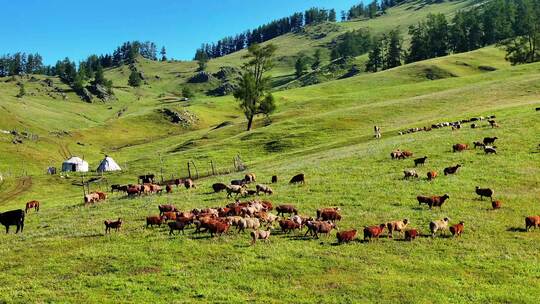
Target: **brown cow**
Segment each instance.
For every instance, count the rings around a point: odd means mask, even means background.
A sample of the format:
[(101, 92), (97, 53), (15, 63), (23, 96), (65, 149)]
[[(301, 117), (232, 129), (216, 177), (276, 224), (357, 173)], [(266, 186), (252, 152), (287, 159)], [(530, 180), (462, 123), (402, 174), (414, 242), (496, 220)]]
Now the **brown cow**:
[(379, 237), (383, 232), (387, 224), (383, 223), (378, 226), (366, 226), (364, 229), (364, 239), (365, 241), (369, 239), (371, 241), (372, 238), (378, 239)]
[(33, 208), (36, 212), (38, 212), (40, 207), (40, 202), (36, 200), (32, 200), (32, 201), (26, 203), (25, 213), (28, 213), (29, 210)]

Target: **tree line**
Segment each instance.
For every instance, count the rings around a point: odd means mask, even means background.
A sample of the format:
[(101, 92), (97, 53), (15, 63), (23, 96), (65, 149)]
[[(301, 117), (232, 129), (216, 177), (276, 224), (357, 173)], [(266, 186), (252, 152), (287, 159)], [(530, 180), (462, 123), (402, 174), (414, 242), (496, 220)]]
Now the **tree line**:
[(347, 11), (341, 11), (341, 20), (344, 21), (351, 20), (359, 18), (367, 18), (371, 19), (376, 17), (381, 14), (384, 14), (388, 8), (395, 6), (405, 1), (406, 0), (382, 0), (380, 1), (374, 0), (367, 5), (362, 2), (356, 5), (354, 5)]
[(307, 25), (314, 24), (327, 21), (332, 22), (336, 22), (336, 13), (334, 9), (328, 10), (314, 7), (309, 9), (304, 12), (298, 12), (291, 15), (260, 26), (254, 29), (243, 32), (234, 36), (228, 36), (214, 43), (206, 43), (196, 50), (195, 59), (205, 56), (208, 58), (215, 58), (227, 55), (234, 52), (241, 50), (254, 44), (261, 43), (285, 34), (298, 31)]
[(0, 77), (11, 76), (15, 75), (28, 74), (45, 74), (47, 71), (47, 67), (43, 64), (41, 55), (37, 53), (33, 54), (29, 54), (18, 52), (13, 54), (7, 54), (0, 57)]

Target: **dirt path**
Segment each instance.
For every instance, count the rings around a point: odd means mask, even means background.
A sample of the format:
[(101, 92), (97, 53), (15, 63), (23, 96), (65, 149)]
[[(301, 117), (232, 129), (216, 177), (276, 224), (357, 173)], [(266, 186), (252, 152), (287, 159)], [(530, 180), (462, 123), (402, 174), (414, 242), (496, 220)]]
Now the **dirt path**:
[(8, 190), (5, 192), (0, 194), (0, 205), (6, 204), (8, 202), (25, 192), (31, 188), (32, 184), (32, 178), (30, 177), (22, 177), (17, 180), (17, 183), (13, 189)]

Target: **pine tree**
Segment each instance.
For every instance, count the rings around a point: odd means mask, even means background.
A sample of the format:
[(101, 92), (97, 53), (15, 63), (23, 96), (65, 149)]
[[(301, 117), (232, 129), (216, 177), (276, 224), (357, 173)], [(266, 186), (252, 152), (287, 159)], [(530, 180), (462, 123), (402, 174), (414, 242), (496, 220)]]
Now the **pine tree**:
[(141, 84), (142, 80), (139, 73), (135, 70), (131, 71), (128, 81), (128, 84), (133, 87), (139, 87)]
[(395, 30), (390, 31), (387, 37), (387, 50), (384, 62), (385, 69), (393, 68), (401, 65), (403, 53), (402, 46), (402, 38), (398, 29), (393, 29)]
[(321, 49), (316, 49), (316, 50), (313, 57), (313, 62), (311, 68), (314, 70), (316, 70), (321, 66), (322, 62), (322, 53)]
[(295, 63), (295, 73), (297, 78), (301, 77), (307, 70), (308, 68), (308, 62), (307, 58), (304, 54), (300, 54)]
[(366, 64), (365, 72), (376, 72), (381, 69), (382, 69), (383, 65), (383, 42), (381, 38), (380, 40), (379, 40), (375, 42), (373, 47), (370, 51), (368, 57), (368, 61)]
[(167, 61), (166, 52), (166, 50), (164, 46), (163, 46), (160, 52), (161, 56), (161, 61)]

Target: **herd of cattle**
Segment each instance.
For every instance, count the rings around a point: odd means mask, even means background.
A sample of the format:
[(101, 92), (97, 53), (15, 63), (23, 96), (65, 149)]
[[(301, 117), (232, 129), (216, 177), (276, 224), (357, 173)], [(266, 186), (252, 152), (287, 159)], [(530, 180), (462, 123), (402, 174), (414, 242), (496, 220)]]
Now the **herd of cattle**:
[[(305, 229), (302, 236), (319, 238), (320, 234), (328, 236), (333, 229), (338, 230), (336, 236), (339, 243), (350, 242), (357, 238), (357, 229), (339, 231), (336, 223), (342, 220), (341, 210), (338, 206), (318, 209), (314, 215), (300, 215), (296, 206), (289, 204), (278, 205), (274, 207), (272, 201), (255, 199), (242, 202), (237, 198), (262, 194), (271, 195), (275, 192), (270, 186), (260, 183), (255, 185), (255, 189), (248, 189), (249, 185), (256, 183), (256, 175), (248, 172), (242, 179), (230, 181), (230, 184), (218, 183), (212, 184), (212, 190), (217, 193), (225, 191), (228, 199), (235, 194), (235, 202), (217, 207), (184, 211), (171, 204), (157, 206), (160, 214), (146, 216), (146, 227), (160, 226), (166, 224), (169, 228), (169, 234), (173, 235), (177, 231), (184, 233), (184, 229), (193, 227), (195, 233), (209, 232), (211, 237), (228, 233), (233, 226), (238, 233), (250, 230), (252, 245), (258, 240), (268, 240), (275, 226), (279, 227), (284, 234)], [(154, 182), (154, 176), (150, 174), (139, 177), (141, 184), (111, 185), (111, 192), (124, 192), (129, 197), (162, 193), (164, 189), (168, 193), (173, 192), (173, 186), (184, 185), (186, 189), (197, 188), (192, 179), (177, 179), (160, 185)], [(406, 240), (411, 241), (420, 235), (419, 230), (411, 227), (409, 219), (401, 219), (382, 223), (378, 225), (363, 227), (363, 241), (379, 238), (387, 229), (387, 238), (393, 238), (395, 231)], [(23, 231), (25, 215), (32, 209), (39, 211), (40, 204), (37, 200), (26, 203), (26, 208), (0, 213), (0, 224), (5, 225), (7, 234), (11, 225), (17, 226), (16, 233)], [(460, 236), (464, 230), (464, 221), (450, 226), (450, 219), (446, 217), (429, 223), (430, 236), (435, 237), (438, 231), (446, 234), (448, 230), (453, 236)], [(417, 196), (418, 203), (428, 205), (430, 209), (441, 206), (450, 198), (448, 194), (443, 195)], [(502, 205), (501, 201), (493, 199), (494, 191), (489, 188), (481, 188), (477, 186), (474, 191), (482, 200), (485, 196), (491, 199), (493, 209), (499, 209)], [(498, 137), (485, 137), (483, 141), (473, 142), (474, 149), (481, 146), (487, 154), (496, 154), (496, 147), (492, 145)], [(84, 195), (84, 204), (92, 204), (107, 199), (107, 193), (97, 191)], [(123, 219), (104, 221), (105, 233), (109, 233), (113, 228), (116, 232), (122, 227)], [(397, 160), (411, 158), (414, 154), (410, 151), (400, 149), (391, 152), (391, 158)], [(525, 229), (540, 227), (540, 216), (527, 216), (525, 220)], [(444, 176), (458, 173), (461, 164), (444, 168)], [(452, 152), (460, 152), (470, 149), (468, 144), (459, 143), (452, 146)], [(298, 174), (291, 178), (290, 184), (305, 183), (305, 174)], [(415, 169), (404, 170), (404, 179), (420, 177)], [(414, 167), (426, 164), (428, 156), (414, 159)], [(481, 117), (449, 124), (454, 128), (459, 128), (461, 123), (482, 120)], [(430, 170), (426, 174), (429, 181), (438, 177), (438, 171)], [(445, 122), (431, 126), (435, 128), (447, 126)], [(498, 127), (497, 123), (490, 118), (489, 122), (492, 127)], [(279, 182), (277, 176), (272, 176), (271, 184)], [(277, 214), (270, 213), (274, 209)]]

